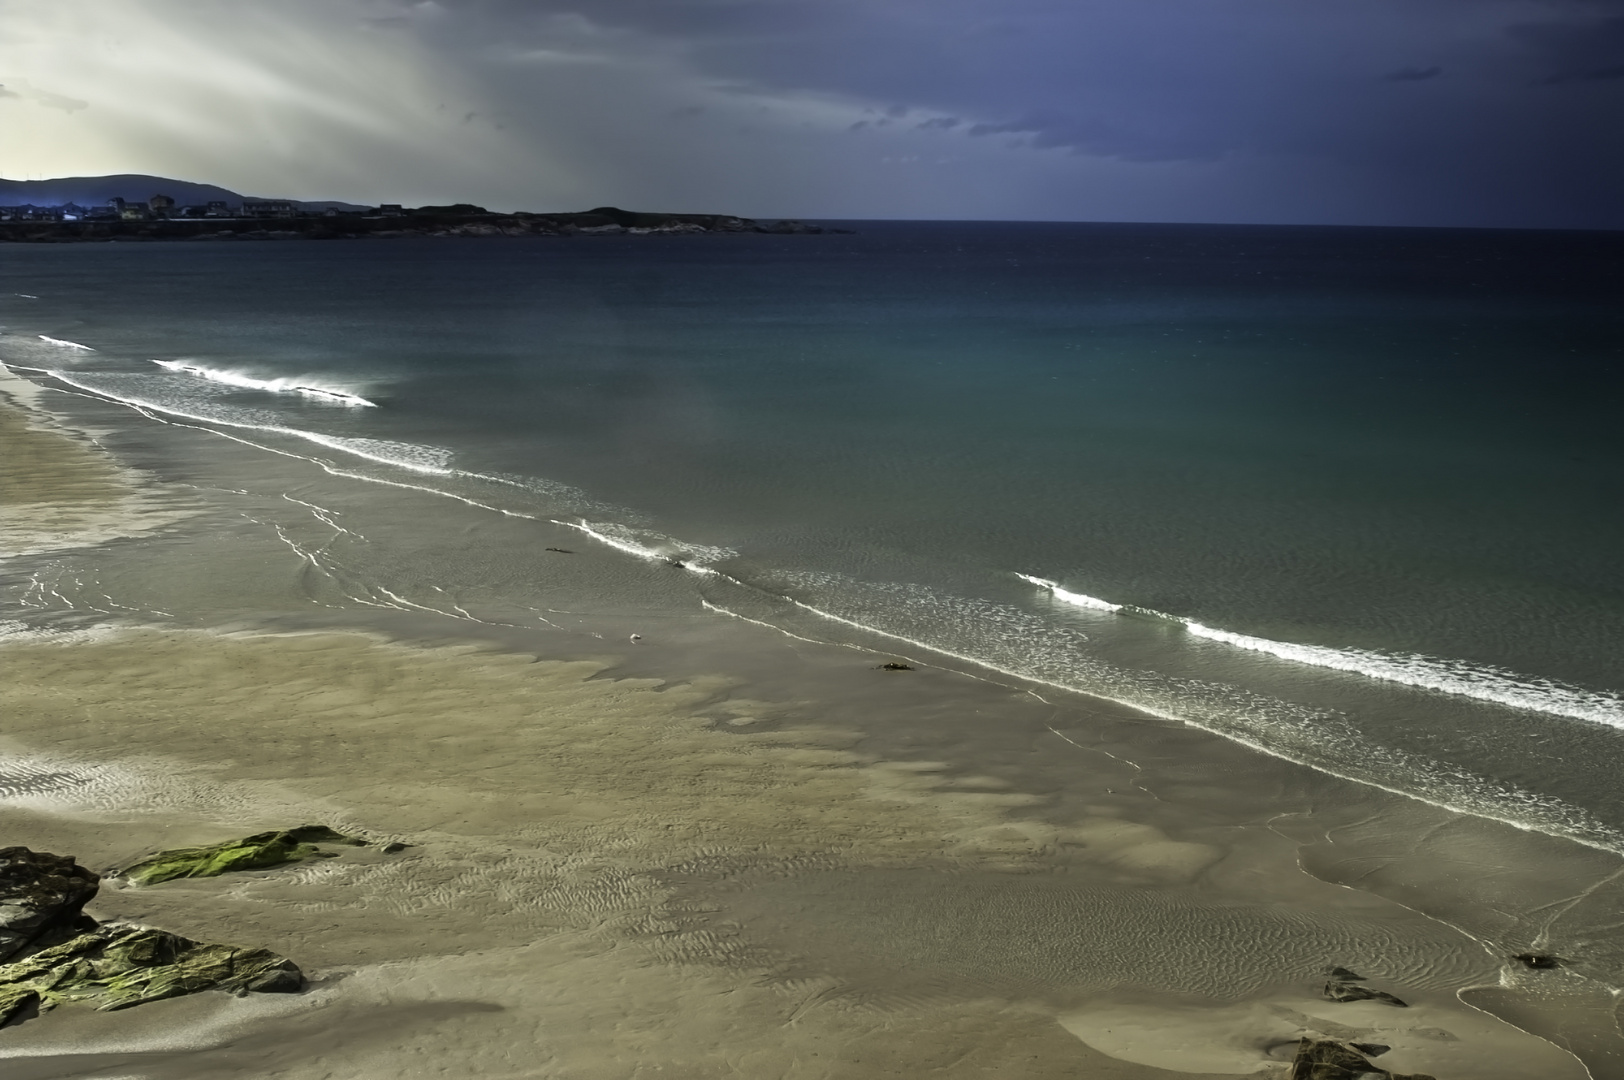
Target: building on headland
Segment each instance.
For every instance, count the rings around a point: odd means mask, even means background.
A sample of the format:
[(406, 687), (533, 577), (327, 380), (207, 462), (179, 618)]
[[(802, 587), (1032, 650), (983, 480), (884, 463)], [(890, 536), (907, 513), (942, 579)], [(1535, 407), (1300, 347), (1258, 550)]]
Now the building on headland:
[(148, 200), (148, 208), (153, 215), (161, 217), (168, 216), (175, 206), (175, 199), (168, 195), (159, 193), (152, 195)]
[(247, 218), (291, 218), (297, 216), (299, 209), (296, 203), (288, 200), (252, 200), (244, 199), (240, 216)]

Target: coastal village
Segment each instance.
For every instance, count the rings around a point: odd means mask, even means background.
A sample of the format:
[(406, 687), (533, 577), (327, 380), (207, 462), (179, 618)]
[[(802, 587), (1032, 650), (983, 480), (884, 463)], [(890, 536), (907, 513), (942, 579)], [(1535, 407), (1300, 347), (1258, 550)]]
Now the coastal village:
[(763, 222), (730, 215), (644, 213), (606, 206), (579, 213), (498, 213), (470, 204), (412, 207), (386, 203), (374, 207), (245, 198), (236, 203), (220, 200), (183, 206), (167, 194), (156, 193), (143, 202), (114, 198), (92, 207), (70, 202), (52, 206), (22, 205), (0, 207), (0, 241), (49, 242), (126, 239), (324, 239), (417, 236), (511, 237), (543, 235), (743, 233), (806, 234), (847, 231), (792, 221)]
[[(0, 207), (0, 221), (72, 222), (83, 221), (139, 221), (162, 220), (295, 218), (307, 214), (298, 203), (285, 200), (261, 200), (245, 199), (235, 207), (219, 199), (199, 205), (177, 205), (176, 199), (164, 194), (154, 194), (144, 203), (115, 198), (97, 206), (83, 206), (73, 202), (52, 206), (27, 205)], [(401, 215), (402, 207), (385, 205), (369, 212), (378, 216)], [(337, 216), (339, 212), (335, 208), (317, 212), (325, 216)]]

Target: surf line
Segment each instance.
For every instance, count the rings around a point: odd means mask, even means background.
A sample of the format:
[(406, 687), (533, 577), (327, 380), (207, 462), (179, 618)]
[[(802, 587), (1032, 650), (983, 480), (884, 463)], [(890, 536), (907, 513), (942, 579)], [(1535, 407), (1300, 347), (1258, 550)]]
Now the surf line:
[(350, 407), (378, 407), (376, 403), (349, 392), (304, 384), (288, 379), (259, 379), (239, 372), (186, 363), (182, 361), (149, 358), (151, 362), (169, 371), (191, 375), (222, 384), (275, 393), (295, 393)]
[(38, 335), (40, 340), (52, 345), (79, 351), (92, 352), (97, 351), (88, 346), (75, 342), (63, 339), (58, 339), (42, 334)]
[[(644, 560), (661, 562), (702, 575), (710, 575), (718, 572), (698, 560), (693, 553), (694, 548), (667, 537), (660, 537), (661, 541), (669, 541), (673, 546), (673, 552), (665, 552), (606, 534), (585, 521), (574, 522), (560, 519), (549, 519), (549, 523), (576, 530), (608, 547)], [(736, 554), (726, 549), (712, 549), (703, 556), (715, 560), (729, 558)]]
[[(78, 380), (61, 371), (50, 371), (50, 377), (75, 389), (139, 410), (162, 413), (203, 424), (261, 431), (301, 439), (377, 463), (419, 473), (444, 476), (455, 475), (457, 471), (440, 463), (450, 457), (450, 452), (436, 448), (364, 438), (331, 436), (289, 427), (200, 415), (170, 406), (121, 395)], [(400, 454), (399, 450), (420, 451), (436, 459), (435, 463), (411, 460)], [(395, 456), (384, 456), (384, 449), (397, 449)]]
[[(1624, 837), (1579, 809), (1555, 800), (1561, 810), (1577, 812), (1577, 822), (1545, 815), (1517, 816), (1507, 808), (1532, 805), (1547, 809), (1547, 804), (1520, 789), (1467, 774), (1468, 787), (1479, 786), (1477, 791), (1457, 787), (1443, 791), (1411, 788), (1348, 768), (1345, 764), (1312, 759), (1285, 747), (1272, 745), (1259, 734), (1222, 725), (1165, 702), (1144, 701), (1137, 695), (1122, 695), (1061, 683), (1053, 678), (1000, 665), (985, 658), (969, 655), (827, 611), (788, 595), (745, 586), (833, 623), (838, 623), (1029, 684), (1033, 684), (1121, 704), (1145, 714), (1200, 730), (1276, 759), (1288, 761), (1343, 780), (1356, 783), (1442, 809), (1499, 822), (1522, 831), (1560, 837), (1597, 850), (1624, 855)], [(1424, 761), (1405, 762), (1401, 752), (1394, 762), (1427, 768)], [(976, 677), (971, 671), (958, 673)]]
[(1624, 729), (1624, 700), (1615, 694), (1565, 685), (1548, 679), (1526, 677), (1505, 669), (1413, 653), (1397, 654), (1275, 641), (1211, 627), (1191, 619), (1130, 605), (1116, 604), (1080, 593), (1072, 592), (1049, 580), (1018, 572), (1014, 576), (1049, 592), (1055, 599), (1073, 606), (1115, 614), (1146, 616), (1178, 625), (1193, 636), (1299, 664), (1340, 671), (1372, 679), (1516, 708)]

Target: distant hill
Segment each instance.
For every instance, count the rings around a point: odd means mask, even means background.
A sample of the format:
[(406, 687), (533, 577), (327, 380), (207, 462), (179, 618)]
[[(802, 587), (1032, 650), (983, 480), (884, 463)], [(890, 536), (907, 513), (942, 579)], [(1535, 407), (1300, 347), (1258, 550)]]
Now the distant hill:
[[(31, 181), (0, 179), (0, 205), (56, 206), (71, 202), (87, 206), (102, 205), (115, 197), (131, 202), (145, 202), (154, 194), (163, 194), (173, 197), (179, 205), (199, 205), (218, 200), (234, 205), (241, 204), (245, 196), (220, 187), (140, 174), (121, 174), (101, 177), (71, 177)], [(326, 201), (298, 203), (308, 209), (361, 209), (360, 204)]]

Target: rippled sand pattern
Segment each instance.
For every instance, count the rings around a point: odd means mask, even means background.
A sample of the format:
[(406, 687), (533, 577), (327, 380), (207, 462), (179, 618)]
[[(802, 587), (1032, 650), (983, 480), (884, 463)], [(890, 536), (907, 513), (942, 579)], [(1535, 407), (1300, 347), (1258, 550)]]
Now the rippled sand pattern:
[[(0, 827), (106, 872), (151, 851), (311, 820), (414, 846), (390, 856), (373, 847), (286, 870), (135, 888), (108, 883), (93, 911), (292, 956), (319, 980), (299, 1011), (234, 1012), (230, 1037), (198, 1019), (207, 1002), (148, 1007), (137, 1019), (146, 1050), (132, 1060), (126, 1016), (49, 1018), (6, 1033), (0, 1051), (21, 1080), (52, 1075), (33, 1054), (88, 1054), (99, 1068), (126, 1062), (148, 1076), (392, 1077), (406, 1075), (626, 1077), (657, 1064), (678, 1076), (1169, 1076), (1158, 1068), (1095, 1050), (1085, 1021), (1058, 1017), (1112, 985), (1217, 1005), (1289, 983), (1311, 994), (1320, 965), (1350, 962), (1424, 994), (1445, 1019), (1466, 1015), (1444, 992), (1485, 970), (1472, 944), (1395, 910), (1395, 923), (1215, 902), (1192, 887), (1224, 851), (1116, 818), (1046, 825), (1038, 798), (925, 762), (876, 761), (849, 730), (740, 722), (776, 718), (773, 705), (735, 699), (725, 680), (613, 679), (596, 663), (391, 645), (360, 634), (242, 635), (147, 631), (5, 643), (0, 705), (9, 720), (0, 747)], [(1302, 1027), (1275, 1017), (1226, 1053), (1263, 1069), (1269, 1046)], [(1069, 843), (1079, 854), (1055, 874), (1052, 852)]]
[(1077, 879), (1080, 875), (958, 873), (875, 870), (858, 872), (814, 873), (748, 887), (720, 904), (726, 919), (780, 940), (802, 958), (822, 955), (857, 984), (896, 985), (898, 972), (935, 976), (952, 985), (1002, 991), (1071, 992), (1123, 987), (1234, 1000), (1285, 984), (1316, 984), (1330, 964), (1347, 966), (1383, 981), (1439, 989), (1493, 982), (1499, 965), (1448, 928), (1407, 920), (1384, 921), (1324, 911), (1219, 903), (1195, 891), (1106, 888)]

